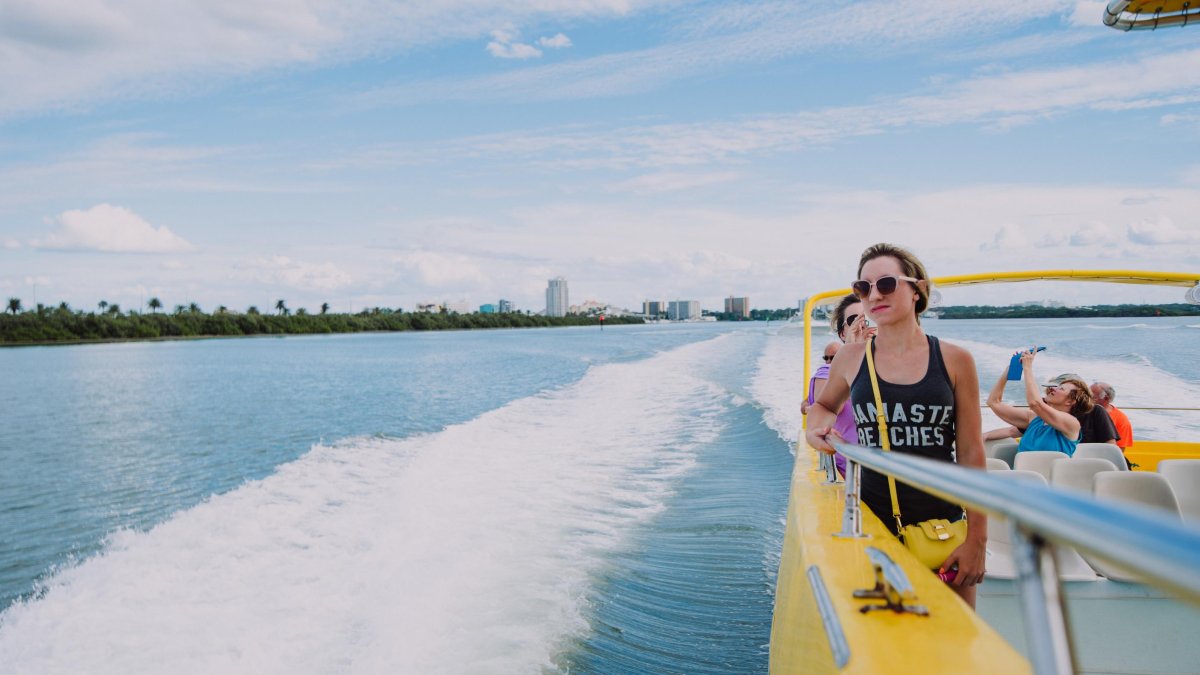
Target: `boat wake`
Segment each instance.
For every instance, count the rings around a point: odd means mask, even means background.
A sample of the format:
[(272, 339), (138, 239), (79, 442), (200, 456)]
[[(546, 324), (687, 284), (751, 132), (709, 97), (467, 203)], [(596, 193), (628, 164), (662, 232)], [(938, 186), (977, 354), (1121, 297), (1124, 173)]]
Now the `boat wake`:
[(556, 668), (556, 654), (588, 630), (587, 590), (638, 529), (656, 516), (696, 459), (696, 449), (720, 434), (731, 399), (729, 391), (696, 375), (706, 364), (730, 359), (727, 336), (685, 346), (638, 362), (593, 366), (577, 383), (516, 401), (440, 432), (404, 439), (356, 438), (317, 447), (269, 476), (177, 514), (148, 532), (122, 531), (113, 535), (102, 554), (52, 576), (40, 597), (14, 604), (0, 616), (0, 663), (7, 672), (213, 673), (378, 672), (527, 672)]

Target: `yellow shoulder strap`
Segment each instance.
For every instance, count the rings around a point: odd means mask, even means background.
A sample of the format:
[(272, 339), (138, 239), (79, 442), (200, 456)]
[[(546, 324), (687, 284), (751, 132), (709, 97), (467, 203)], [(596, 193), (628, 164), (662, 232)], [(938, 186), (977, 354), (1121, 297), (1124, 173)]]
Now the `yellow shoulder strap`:
[[(873, 355), (875, 339), (873, 335), (866, 347), (866, 359), (877, 412), (877, 424), (879, 429), (882, 449), (886, 451), (891, 451), (886, 419), (886, 415), (882, 400), (875, 369)], [(889, 475), (888, 480), (893, 515), (897, 524), (898, 532), (903, 528), (896, 488), (895, 479)]]

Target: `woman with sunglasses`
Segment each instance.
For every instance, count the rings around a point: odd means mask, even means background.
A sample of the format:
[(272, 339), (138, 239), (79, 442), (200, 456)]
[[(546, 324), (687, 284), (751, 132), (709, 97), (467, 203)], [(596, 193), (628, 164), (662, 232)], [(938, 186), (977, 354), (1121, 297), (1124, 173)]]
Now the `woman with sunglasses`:
[[(849, 294), (838, 303), (831, 318), (831, 327), (838, 336), (842, 343), (863, 343), (875, 334), (875, 328), (869, 325), (860, 300), (853, 294)], [(831, 343), (826, 346), (824, 358), (825, 364), (816, 370), (809, 384), (809, 397), (802, 403), (801, 412), (807, 416), (809, 408), (821, 394), (828, 379), (830, 366), (837, 351), (838, 343)], [(856, 424), (851, 404), (847, 400), (839, 413), (833, 427), (841, 438), (853, 438), (856, 434)], [(846, 459), (839, 453), (834, 453), (835, 466), (843, 477), (846, 471)]]
[[(876, 374), (887, 417), (891, 450), (983, 469), (984, 456), (976, 370), (972, 356), (964, 349), (923, 333), (918, 316), (928, 307), (929, 281), (923, 264), (907, 250), (888, 244), (877, 244), (863, 252), (852, 289), (877, 329), (873, 339), (864, 343), (848, 343), (840, 350), (831, 365), (830, 379), (810, 411), (806, 441), (819, 451), (835, 452), (830, 440), (842, 440), (880, 448), (872, 385), (865, 358), (866, 349), (873, 349)], [(967, 510), (968, 532), (967, 539), (944, 560), (939, 571), (957, 570), (949, 584), (972, 608), (975, 603), (975, 586), (984, 577), (987, 531), (986, 516)], [(897, 481), (898, 502), (905, 526), (936, 518), (958, 521), (963, 517), (963, 508)], [(861, 499), (895, 534), (899, 531), (892, 512), (887, 476), (863, 468)], [(845, 400), (852, 402), (856, 423), (856, 438), (845, 439), (832, 425)]]
[(1035, 349), (1019, 352), (1023, 369), (1022, 377), (1029, 408), (1022, 409), (1003, 402), (1002, 398), (1007, 380), (1008, 367), (1007, 363), (1000, 378), (989, 394), (986, 405), (1001, 419), (1016, 428), (1022, 435), (1017, 452), (1036, 450), (1057, 451), (1072, 456), (1081, 438), (1081, 424), (1078, 416), (1088, 413), (1093, 407), (1089, 386), (1078, 378), (1065, 378), (1059, 383), (1047, 385), (1043, 397), (1032, 370), (1036, 354)]

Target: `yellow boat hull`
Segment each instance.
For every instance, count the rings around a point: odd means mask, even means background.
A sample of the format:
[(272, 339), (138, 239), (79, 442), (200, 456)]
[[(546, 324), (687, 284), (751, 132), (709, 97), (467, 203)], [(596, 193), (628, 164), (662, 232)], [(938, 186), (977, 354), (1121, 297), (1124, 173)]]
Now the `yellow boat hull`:
[[(868, 509), (863, 516), (866, 539), (844, 539), (831, 536), (842, 527), (843, 485), (821, 485), (825, 473), (816, 471), (811, 452), (801, 451), (794, 470), (770, 645), (770, 672), (777, 674), (806, 673), (1029, 673), (1029, 663), (943, 583), (916, 560)], [(874, 586), (874, 571), (865, 551), (868, 545), (882, 550), (904, 569), (913, 585), (918, 602), (929, 609), (929, 617), (885, 611), (859, 612), (863, 604), (874, 602), (852, 598), (853, 591)], [(833, 611), (844, 633), (849, 655), (844, 667), (838, 668), (807, 570), (814, 566), (820, 571)]]

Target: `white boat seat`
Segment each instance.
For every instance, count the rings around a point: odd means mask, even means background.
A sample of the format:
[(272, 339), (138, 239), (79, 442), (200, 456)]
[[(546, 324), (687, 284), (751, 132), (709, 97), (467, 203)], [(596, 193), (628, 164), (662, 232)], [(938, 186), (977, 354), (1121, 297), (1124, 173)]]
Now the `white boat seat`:
[(1018, 445), (1018, 441), (1011, 439), (1002, 439), (997, 441), (990, 441), (985, 443), (985, 455), (990, 458), (996, 458), (1002, 460), (1012, 468)]
[(1117, 467), (1110, 460), (1098, 458), (1072, 458), (1067, 461), (1054, 462), (1051, 469), (1051, 484), (1056, 487), (1081, 491), (1092, 494), (1093, 478), (1097, 473), (1107, 471), (1116, 471)]
[[(1158, 509), (1163, 512), (1163, 517), (1175, 520), (1180, 520), (1180, 510), (1172, 488), (1165, 477), (1157, 473), (1145, 472), (1116, 471), (1097, 473), (1093, 479), (1093, 493), (1100, 499), (1120, 500)], [(1103, 561), (1088, 559), (1096, 570), (1108, 578), (1124, 581), (1140, 581), (1141, 578)]]
[(1129, 471), (1123, 451), (1117, 446), (1109, 443), (1079, 443), (1073, 456), (1077, 458), (1099, 458), (1106, 459), (1113, 463), (1119, 471)]
[(1200, 524), (1200, 459), (1172, 459), (1159, 461), (1158, 466), (1158, 472), (1165, 477), (1172, 488), (1178, 503), (1183, 520), (1189, 523)]
[(1001, 459), (993, 457), (988, 457), (986, 460), (986, 469), (989, 471), (1007, 471), (1011, 469), (1008, 463)]
[(1013, 466), (1016, 470), (1034, 471), (1042, 475), (1048, 484), (1051, 477), (1051, 465), (1056, 462), (1069, 459), (1065, 453), (1054, 451), (1025, 451), (1016, 454)]
[[(1014, 579), (1017, 575), (1012, 552), (1012, 543), (1007, 519), (989, 516), (989, 521), (986, 566), (986, 576), (998, 579)], [(1059, 546), (1057, 550), (1057, 559), (1060, 579), (1067, 581), (1094, 581), (1099, 578), (1095, 572), (1073, 548)], [(1025, 470), (995, 471), (994, 477), (1046, 485), (1046, 479), (1041, 473)]]

